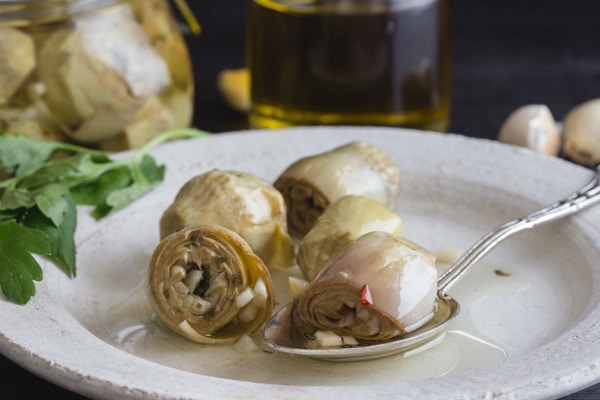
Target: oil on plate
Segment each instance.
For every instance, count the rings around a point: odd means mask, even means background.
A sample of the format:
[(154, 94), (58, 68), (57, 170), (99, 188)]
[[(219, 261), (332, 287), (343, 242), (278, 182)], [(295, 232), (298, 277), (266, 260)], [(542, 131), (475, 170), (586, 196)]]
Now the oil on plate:
[[(523, 149), (491, 141), (454, 135), (390, 128), (317, 127), (264, 131), (232, 132), (199, 139), (168, 143), (154, 150), (153, 155), (168, 167), (165, 182), (148, 196), (102, 221), (94, 221), (87, 208), (80, 208), (77, 235), (78, 276), (71, 280), (43, 259), (44, 280), (37, 285), (37, 295), (24, 307), (4, 301), (0, 302), (0, 351), (9, 358), (46, 379), (75, 392), (95, 399), (311, 399), (377, 399), (549, 398), (567, 394), (600, 381), (600, 215), (598, 207), (512, 238), (491, 252), (450, 291), (462, 305), (462, 312), (448, 331), (422, 348), (379, 360), (342, 363), (334, 363), (264, 351), (256, 337), (245, 337), (234, 345), (216, 346), (193, 344), (166, 331), (155, 322), (144, 287), (148, 260), (158, 242), (158, 219), (183, 184), (192, 177), (214, 168), (249, 172), (271, 182), (294, 160), (359, 139), (383, 148), (402, 169), (401, 186), (395, 209), (404, 219), (404, 235), (433, 251), (464, 250), (491, 228), (566, 196), (588, 181), (593, 172), (561, 159), (542, 156)], [(288, 270), (273, 272), (280, 306), (286, 303)]]

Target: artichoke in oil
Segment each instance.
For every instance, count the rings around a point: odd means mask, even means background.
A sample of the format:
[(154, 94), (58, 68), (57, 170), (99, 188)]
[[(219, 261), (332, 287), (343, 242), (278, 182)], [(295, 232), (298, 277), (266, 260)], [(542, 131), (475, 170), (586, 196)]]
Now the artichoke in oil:
[(332, 203), (317, 220), (312, 228), (299, 243), (297, 255), (297, 263), (307, 280), (312, 281), (328, 261), (334, 257), (341, 249), (364, 234), (373, 231), (383, 231), (395, 236), (400, 236), (402, 232), (403, 222), (401, 217), (391, 209), (376, 201), (362, 196), (354, 195), (347, 195)]
[(167, 236), (159, 242), (151, 258), (148, 271), (149, 297), (160, 322), (173, 331), (192, 341), (209, 344), (230, 343), (247, 334), (254, 332), (270, 317), (274, 305), (272, 280), (268, 269), (261, 259), (255, 254), (246, 241), (234, 232), (225, 228), (212, 226), (196, 226), (184, 228)]
[(310, 230), (317, 219), (329, 205), (345, 195), (354, 194), (373, 199), (389, 207), (394, 203), (399, 189), (400, 169), (383, 150), (371, 144), (360, 141), (355, 141), (322, 153), (299, 159), (286, 168), (274, 182), (274, 187), (282, 193), (287, 204), (289, 230), (293, 236), (302, 237)]
[(324, 334), (344, 338), (343, 342), (355, 342), (359, 344), (376, 344), (394, 339), (425, 324), (433, 316), (437, 289), (437, 272), (434, 255), (414, 242), (382, 232), (374, 231), (363, 235), (340, 251), (294, 301), (289, 322), (295, 337), (308, 349), (328, 346), (321, 341)]
[(256, 254), (270, 267), (286, 267), (292, 265), (294, 260), (294, 246), (287, 230), (286, 205), (282, 195), (274, 187), (263, 180), (249, 173), (214, 169), (191, 179), (184, 184), (169, 207), (164, 212), (160, 220), (160, 233), (161, 239), (185, 226), (204, 225), (222, 226), (234, 231), (247, 241)]

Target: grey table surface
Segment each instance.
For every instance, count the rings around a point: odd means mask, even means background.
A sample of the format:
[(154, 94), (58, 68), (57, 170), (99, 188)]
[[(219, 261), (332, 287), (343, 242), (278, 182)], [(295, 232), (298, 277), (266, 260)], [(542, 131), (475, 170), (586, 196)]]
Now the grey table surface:
[[(451, 0), (451, 10), (453, 57), (453, 89), (450, 131), (472, 137), (494, 139), (502, 122), (511, 111), (522, 105), (534, 103), (547, 104), (556, 118), (560, 120), (570, 108), (584, 101), (600, 96), (600, 45), (598, 41), (600, 2), (592, 0), (527, 0)], [(216, 76), (223, 68), (236, 68), (244, 65), (245, 2), (241, 0), (188, 1), (204, 28), (202, 35), (187, 37), (196, 79), (195, 112), (194, 125), (216, 133), (247, 128), (246, 118), (228, 107), (220, 97), (216, 85)], [(0, 399), (7, 400), (45, 397), (67, 400), (82, 400), (85, 396), (63, 389), (68, 382), (47, 382), (7, 358), (0, 356)], [(565, 395), (564, 400), (591, 400), (600, 398), (600, 384)]]

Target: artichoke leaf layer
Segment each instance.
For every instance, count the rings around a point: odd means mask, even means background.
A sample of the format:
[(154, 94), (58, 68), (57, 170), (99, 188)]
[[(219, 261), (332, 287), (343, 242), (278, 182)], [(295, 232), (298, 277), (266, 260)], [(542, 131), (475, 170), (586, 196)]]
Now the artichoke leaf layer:
[(271, 315), (274, 306), (273, 287), (269, 270), (244, 239), (229, 229), (213, 226), (196, 226), (184, 228), (167, 236), (160, 241), (153, 254), (149, 266), (149, 296), (158, 318), (166, 327), (191, 340), (202, 343), (230, 343), (242, 336), (256, 331)]
[(186, 226), (203, 225), (221, 226), (233, 230), (246, 240), (259, 257), (270, 267), (287, 267), (293, 265), (295, 254), (294, 244), (287, 230), (286, 205), (282, 195), (272, 186), (265, 181), (249, 173), (215, 169), (196, 176), (185, 183), (170, 206), (164, 212), (160, 221), (160, 234), (161, 238)]
[[(396, 237), (384, 232), (375, 231), (364, 234), (339, 252), (295, 300), (290, 315), (290, 325), (294, 328), (296, 337), (308, 348), (318, 347), (314, 334), (321, 331), (330, 331), (340, 336), (351, 336), (362, 344), (371, 344), (392, 340), (424, 324), (433, 316), (437, 289), (437, 272), (434, 255), (418, 245), (404, 238)], [(365, 288), (370, 294), (365, 298)]]
[(341, 249), (364, 234), (373, 231), (383, 231), (395, 236), (401, 236), (403, 225), (402, 218), (395, 212), (377, 201), (359, 195), (347, 195), (332, 203), (317, 220), (312, 228), (300, 242), (298, 246), (297, 257), (297, 263), (308, 281), (312, 281), (329, 260), (333, 258)]
[(361, 195), (379, 202), (389, 207), (393, 206), (399, 189), (400, 169), (383, 150), (371, 144), (360, 141), (355, 141), (322, 153), (302, 158), (293, 163), (284, 170), (273, 184), (283, 195), (287, 204), (289, 232), (294, 236), (302, 237), (311, 229), (317, 219), (329, 205), (345, 195), (352, 194)]

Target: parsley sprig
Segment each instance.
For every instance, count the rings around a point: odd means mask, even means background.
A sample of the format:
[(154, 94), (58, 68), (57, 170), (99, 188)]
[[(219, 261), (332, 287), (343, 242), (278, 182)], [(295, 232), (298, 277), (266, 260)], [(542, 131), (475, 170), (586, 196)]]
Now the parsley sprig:
[(77, 225), (77, 205), (93, 205), (92, 214), (96, 219), (100, 219), (142, 197), (163, 181), (166, 166), (157, 164), (154, 158), (148, 154), (150, 150), (160, 144), (173, 139), (205, 136), (209, 133), (194, 129), (174, 129), (160, 135), (135, 152), (128, 158), (117, 160), (110, 157), (110, 153), (60, 142), (48, 142), (25, 137), (0, 133), (0, 288), (6, 299), (19, 304), (26, 304), (35, 294), (35, 281), (41, 281), (43, 277), (42, 269), (34, 255), (46, 256), (71, 278), (76, 277), (76, 252), (74, 237)]

